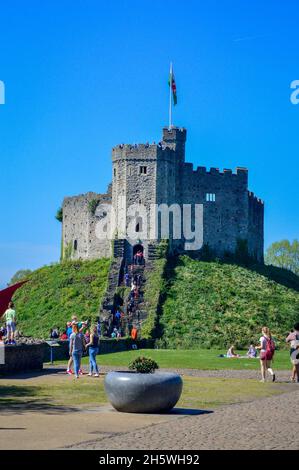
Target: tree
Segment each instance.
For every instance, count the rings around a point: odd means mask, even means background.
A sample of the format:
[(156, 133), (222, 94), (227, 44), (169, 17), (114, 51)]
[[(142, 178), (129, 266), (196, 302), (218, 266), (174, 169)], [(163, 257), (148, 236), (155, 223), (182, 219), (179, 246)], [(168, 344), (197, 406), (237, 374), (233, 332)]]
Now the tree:
[(299, 241), (296, 239), (291, 242), (288, 240), (284, 240), (272, 243), (272, 245), (267, 249), (265, 259), (266, 264), (268, 264), (289, 270), (293, 272), (297, 275), (299, 275)]
[(60, 207), (57, 211), (55, 216), (56, 220), (58, 220), (60, 222), (64, 221), (63, 220), (63, 209)]
[(33, 272), (29, 269), (24, 269), (22, 270), (18, 270), (11, 279), (8, 285), (12, 285), (17, 283), (23, 280), (27, 279), (27, 277)]

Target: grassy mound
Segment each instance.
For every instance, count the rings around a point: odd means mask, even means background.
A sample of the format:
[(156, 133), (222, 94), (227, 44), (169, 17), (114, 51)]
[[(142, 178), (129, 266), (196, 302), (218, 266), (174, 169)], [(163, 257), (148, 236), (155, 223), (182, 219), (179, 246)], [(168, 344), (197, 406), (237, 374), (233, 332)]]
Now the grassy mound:
[(47, 338), (51, 327), (58, 325), (61, 329), (74, 313), (81, 319), (94, 318), (98, 315), (100, 303), (106, 288), (110, 260), (106, 259), (89, 261), (70, 261), (41, 268), (30, 274), (28, 283), (23, 286), (14, 296), (18, 321), (18, 328), (26, 335), (31, 335), (37, 337)]
[(226, 264), (218, 262), (206, 262), (193, 260), (187, 256), (183, 256), (169, 263), (166, 274), (167, 282), (164, 294), (165, 298), (159, 319), (161, 339), (160, 343), (162, 347), (173, 348), (181, 348), (214, 347), (225, 348), (233, 343), (240, 347), (246, 347), (252, 342), (256, 343), (260, 336), (261, 326), (268, 325), (279, 342), (283, 347), (285, 335), (299, 318), (299, 278), (295, 276), (286, 276), (285, 272), (281, 271), (281, 278), (277, 268), (274, 273), (271, 267), (246, 268), (231, 264)]

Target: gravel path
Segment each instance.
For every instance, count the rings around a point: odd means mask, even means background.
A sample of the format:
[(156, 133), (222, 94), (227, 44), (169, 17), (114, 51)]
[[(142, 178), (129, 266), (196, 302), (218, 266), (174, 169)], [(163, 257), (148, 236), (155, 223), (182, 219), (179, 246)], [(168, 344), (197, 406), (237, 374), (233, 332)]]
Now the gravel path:
[(109, 435), (97, 440), (76, 445), (76, 449), (80, 449), (155, 450), (177, 450), (181, 449), (185, 450), (248, 449), (299, 449), (298, 419), (296, 410), (299, 406), (299, 384), (290, 385), (292, 391), (275, 397), (261, 399), (248, 403), (230, 405), (215, 410), (211, 413), (201, 414), (193, 416), (178, 417), (174, 424), (173, 421), (154, 425), (119, 435)]
[[(181, 375), (191, 376), (195, 377), (228, 378), (234, 378), (239, 379), (239, 378), (260, 380), (260, 373), (259, 369), (257, 370), (205, 370), (191, 369), (171, 368), (167, 369), (161, 368), (160, 371), (169, 372), (175, 372)], [(277, 382), (290, 382), (290, 378), (291, 372), (287, 370), (280, 370), (276, 372), (276, 376)], [(102, 374), (114, 370), (129, 370), (125, 367), (101, 366), (100, 370)]]

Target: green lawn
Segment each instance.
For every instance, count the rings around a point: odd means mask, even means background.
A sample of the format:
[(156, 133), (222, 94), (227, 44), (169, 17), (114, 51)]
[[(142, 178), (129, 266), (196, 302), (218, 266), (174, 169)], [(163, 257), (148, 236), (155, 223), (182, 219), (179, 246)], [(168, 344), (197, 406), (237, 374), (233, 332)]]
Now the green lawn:
[[(19, 413), (37, 411), (44, 413), (57, 411), (71, 411), (79, 407), (97, 406), (107, 404), (107, 400), (104, 388), (104, 381), (102, 375), (99, 379), (84, 377), (76, 380), (72, 377), (53, 374), (49, 377), (39, 377), (30, 380), (30, 386), (13, 379), (2, 379), (0, 387), (0, 411)], [(290, 384), (278, 384), (268, 383), (262, 384), (255, 380), (185, 377), (182, 396), (177, 406), (182, 408), (203, 409), (213, 408), (221, 405), (249, 401), (259, 398), (280, 394), (292, 390)]]
[[(218, 357), (223, 351), (212, 349), (206, 350), (202, 349), (196, 350), (147, 350), (129, 351), (99, 355), (98, 360), (99, 364), (109, 366), (127, 366), (135, 358), (141, 355), (152, 358), (158, 363), (161, 368), (183, 368), (207, 370), (230, 369), (246, 369), (250, 370), (259, 369), (260, 365), (258, 359), (227, 359)], [(289, 353), (286, 349), (281, 351), (276, 351), (274, 363), (274, 368), (280, 370), (290, 369), (290, 364)], [(83, 357), (83, 364), (88, 364), (88, 357)], [(239, 351), (239, 354), (246, 354), (246, 351)]]
[(48, 338), (50, 329), (57, 325), (61, 329), (65, 328), (66, 322), (71, 319), (71, 315), (76, 315), (81, 319), (95, 319), (98, 314), (99, 306), (106, 289), (108, 272), (110, 264), (110, 259), (99, 259), (101, 260), (75, 261), (67, 261), (43, 267), (33, 272), (28, 276), (29, 282), (16, 292), (14, 298), (17, 313), (18, 327), (24, 334), (40, 338)]

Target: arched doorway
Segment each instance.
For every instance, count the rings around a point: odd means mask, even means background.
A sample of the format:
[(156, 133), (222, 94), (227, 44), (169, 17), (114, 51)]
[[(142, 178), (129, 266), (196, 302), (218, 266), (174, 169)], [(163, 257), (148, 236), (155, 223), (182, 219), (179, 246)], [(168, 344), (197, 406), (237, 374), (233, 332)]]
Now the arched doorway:
[(136, 265), (143, 265), (144, 263), (144, 248), (142, 244), (138, 243), (133, 248), (133, 263)]
[(133, 255), (134, 257), (137, 253), (137, 252), (141, 251), (142, 253), (144, 252), (144, 248), (142, 244), (136, 244), (133, 248)]

